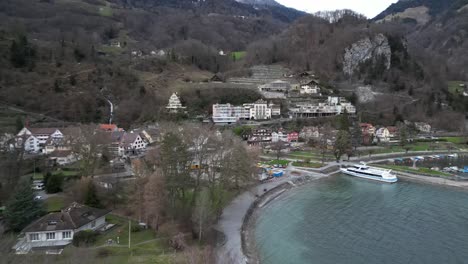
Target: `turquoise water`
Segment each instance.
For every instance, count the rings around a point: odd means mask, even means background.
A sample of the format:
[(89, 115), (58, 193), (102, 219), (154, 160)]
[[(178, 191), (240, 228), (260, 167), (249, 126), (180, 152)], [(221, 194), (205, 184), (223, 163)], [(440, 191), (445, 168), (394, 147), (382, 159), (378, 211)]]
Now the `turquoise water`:
[(468, 263), (468, 192), (443, 187), (405, 182), (400, 182), (390, 185), (347, 176), (336, 176), (300, 187), (283, 195), (263, 208), (256, 223), (255, 238), (262, 264), (285, 264), (289, 263), (300, 264), (341, 264), (386, 263), (437, 264)]

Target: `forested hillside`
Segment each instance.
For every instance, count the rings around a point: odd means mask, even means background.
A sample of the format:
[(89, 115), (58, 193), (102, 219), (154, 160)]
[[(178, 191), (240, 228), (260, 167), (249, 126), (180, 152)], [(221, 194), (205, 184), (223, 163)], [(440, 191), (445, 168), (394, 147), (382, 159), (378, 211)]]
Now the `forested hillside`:
[[(220, 50), (227, 52), (244, 50), (252, 41), (259, 40), (280, 32), (288, 26), (286, 22), (304, 13), (280, 7), (256, 9), (252, 6), (234, 1), (207, 1), (196, 3), (192, 1), (84, 0), (6, 0), (0, 2), (0, 100), (8, 104), (47, 114), (65, 121), (98, 122), (108, 118), (107, 97), (117, 104), (116, 115), (117, 121), (125, 127), (134, 122), (157, 118), (171, 91), (172, 83), (192, 79), (200, 80), (211, 78), (204, 71), (216, 72), (226, 70), (232, 59), (218, 55)], [(195, 67), (181, 67), (179, 63), (193, 65)], [(273, 13), (284, 17), (277, 19)]]

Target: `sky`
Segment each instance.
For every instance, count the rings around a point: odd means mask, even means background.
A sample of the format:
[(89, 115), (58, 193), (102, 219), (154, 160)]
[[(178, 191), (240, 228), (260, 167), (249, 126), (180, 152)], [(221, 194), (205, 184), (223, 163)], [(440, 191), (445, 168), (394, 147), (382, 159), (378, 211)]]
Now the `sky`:
[(386, 9), (390, 5), (398, 1), (399, 0), (275, 0), (279, 3), (285, 6), (305, 11), (310, 13), (314, 13), (318, 11), (324, 11), (342, 9), (350, 9), (365, 15), (369, 18), (373, 18), (374, 17)]

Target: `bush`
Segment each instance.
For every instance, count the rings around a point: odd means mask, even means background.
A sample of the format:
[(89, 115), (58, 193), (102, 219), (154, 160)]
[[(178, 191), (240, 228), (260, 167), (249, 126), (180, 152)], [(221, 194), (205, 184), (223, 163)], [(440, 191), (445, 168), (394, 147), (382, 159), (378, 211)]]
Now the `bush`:
[(133, 233), (140, 232), (142, 229), (143, 228), (139, 225), (132, 225), (131, 228), (131, 232)]
[(87, 246), (92, 244), (95, 243), (99, 234), (97, 232), (89, 230), (84, 230), (86, 231), (80, 231), (74, 235), (72, 244), (77, 247), (83, 246)]

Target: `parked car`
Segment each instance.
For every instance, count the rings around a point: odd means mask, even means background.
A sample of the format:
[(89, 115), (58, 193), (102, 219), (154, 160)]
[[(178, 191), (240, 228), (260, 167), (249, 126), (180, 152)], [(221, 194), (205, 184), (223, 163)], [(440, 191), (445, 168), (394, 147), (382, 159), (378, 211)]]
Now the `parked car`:
[(42, 196), (38, 195), (34, 197), (34, 199), (35, 201), (42, 200)]
[(41, 191), (39, 190), (44, 190), (45, 186), (43, 183), (39, 183), (37, 184), (33, 184), (32, 187), (33, 190), (37, 190)]

